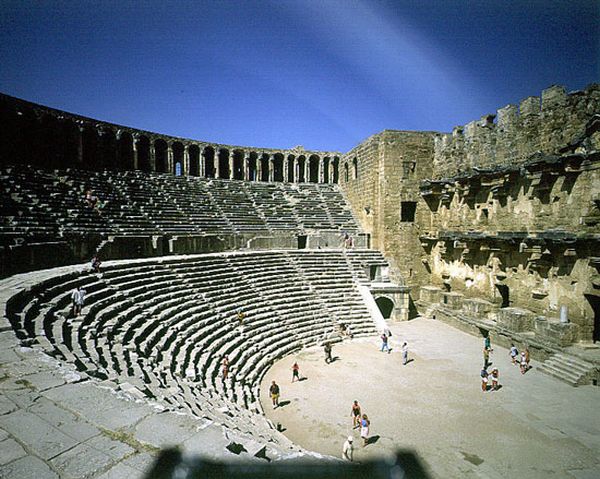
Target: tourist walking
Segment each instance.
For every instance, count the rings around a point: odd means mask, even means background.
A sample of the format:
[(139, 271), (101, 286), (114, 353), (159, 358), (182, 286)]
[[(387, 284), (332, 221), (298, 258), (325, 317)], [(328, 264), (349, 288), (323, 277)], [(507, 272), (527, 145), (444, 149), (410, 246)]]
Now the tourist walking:
[(271, 385), (269, 389), (269, 392), (272, 400), (273, 408), (274, 409), (278, 407), (279, 405), (280, 389), (275, 380), (273, 380)]
[(499, 377), (498, 368), (494, 367), (491, 372), (492, 373), (488, 376), (491, 378), (492, 383), (491, 388), (493, 391), (497, 391), (499, 388), (498, 383), (499, 385)]
[(402, 359), (402, 364), (405, 365), (408, 363), (408, 347), (406, 342), (404, 342), (401, 349)]
[(71, 295), (72, 301), (73, 315), (76, 317), (80, 315), (84, 304), (86, 292), (80, 285), (75, 289), (74, 289)]
[(352, 436), (348, 436), (347, 440), (343, 443), (342, 459), (352, 462), (353, 460), (353, 449), (354, 451), (353, 442), (353, 438)]
[(514, 344), (511, 344), (509, 355), (511, 358), (512, 364), (517, 364), (518, 352), (518, 351)]
[(292, 367), (292, 383), (296, 381), (294, 380), (300, 380), (299, 370), (299, 366), (297, 362), (295, 362)]
[(330, 343), (328, 342), (324, 344), (325, 362), (328, 364), (333, 361), (332, 354), (332, 347)]
[(489, 349), (486, 347), (484, 347), (483, 352), (483, 368), (486, 369), (490, 364), (489, 360), (490, 354), (490, 349)]
[(353, 429), (354, 429), (360, 426), (361, 412), (361, 408), (357, 400), (355, 400), (352, 406), (351, 411), (351, 415), (353, 422)]
[(381, 348), (381, 352), (384, 352), (384, 350), (387, 350), (388, 355), (390, 352), (390, 350), (388, 342), (388, 336), (387, 336), (384, 331), (381, 336), (382, 343)]
[(222, 369), (223, 379), (226, 379), (228, 375), (229, 367), (229, 360), (228, 355), (225, 355), (222, 360)]
[(92, 259), (91, 263), (92, 271), (98, 274), (102, 271), (100, 269), (101, 263), (101, 262), (97, 255), (95, 255)]
[(525, 351), (526, 369), (529, 370), (530, 368), (530, 353), (528, 347), (527, 348), (526, 346)]
[(520, 361), (520, 368), (521, 374), (525, 374), (527, 370), (528, 365), (527, 364), (526, 354), (524, 350), (521, 354)]
[(364, 447), (368, 444), (369, 440), (369, 435), (370, 421), (367, 415), (368, 414), (363, 414), (361, 421), (361, 426), (360, 433), (361, 437), (363, 440), (363, 447)]
[(481, 371), (480, 375), (481, 377), (481, 387), (483, 392), (485, 392), (487, 391), (488, 381), (488, 373), (485, 367)]

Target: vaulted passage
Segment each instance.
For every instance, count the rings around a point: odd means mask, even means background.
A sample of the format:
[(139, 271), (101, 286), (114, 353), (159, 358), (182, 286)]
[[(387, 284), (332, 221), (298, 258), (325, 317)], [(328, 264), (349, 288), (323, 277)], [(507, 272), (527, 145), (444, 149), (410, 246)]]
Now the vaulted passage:
[(376, 299), (375, 301), (382, 315), (386, 319), (390, 319), (391, 315), (394, 308), (394, 304), (393, 301), (386, 297), (383, 296)]

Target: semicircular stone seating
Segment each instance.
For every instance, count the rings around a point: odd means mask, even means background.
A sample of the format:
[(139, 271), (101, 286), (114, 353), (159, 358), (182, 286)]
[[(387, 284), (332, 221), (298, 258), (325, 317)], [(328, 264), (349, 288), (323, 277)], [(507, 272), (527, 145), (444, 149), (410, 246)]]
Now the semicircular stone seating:
[[(101, 274), (77, 271), (57, 275), (15, 295), (7, 303), (7, 316), (21, 343), (41, 348), (50, 355), (73, 364), (83, 373), (114, 385), (138, 397), (155, 401), (167, 407), (219, 422), (227, 427), (269, 440), (272, 427), (264, 417), (259, 400), (259, 385), (269, 366), (278, 359), (324, 340), (341, 341), (337, 325), (341, 322), (349, 325), (355, 336), (375, 334), (375, 327), (358, 288), (369, 281), (365, 272), (372, 265), (385, 263), (382, 254), (371, 250), (272, 250), (261, 252), (235, 252), (107, 262)], [(71, 317), (71, 293), (79, 285), (86, 290), (85, 306), (80, 317)], [(231, 371), (225, 379), (222, 374), (221, 361), (227, 353)], [(242, 323), (238, 319), (238, 310), (246, 315)]]

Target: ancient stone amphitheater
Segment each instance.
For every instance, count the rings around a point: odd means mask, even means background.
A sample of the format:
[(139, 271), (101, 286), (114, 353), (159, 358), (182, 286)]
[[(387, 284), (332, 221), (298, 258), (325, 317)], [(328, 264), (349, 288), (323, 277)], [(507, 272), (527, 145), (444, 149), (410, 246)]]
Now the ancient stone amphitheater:
[[(374, 336), (389, 321), (406, 321), (419, 314), (439, 318), (475, 334), (491, 335), (495, 343), (528, 345), (536, 359), (546, 360), (545, 371), (575, 385), (597, 382), (600, 360), (595, 343), (600, 336), (599, 202), (600, 88), (595, 85), (571, 94), (556, 86), (515, 106), (506, 107), (445, 135), (432, 132), (383, 131), (347, 153), (241, 147), (176, 138), (93, 120), (0, 95), (0, 219), (0, 299), (5, 318), (0, 327), (0, 430), (6, 451), (1, 472), (7, 476), (132, 477), (146, 469), (158, 446), (177, 443), (216, 460), (266, 461), (312, 455), (287, 440), (263, 414), (258, 391), (266, 371), (276, 360), (309, 346), (344, 340), (339, 325), (348, 325), (354, 336)], [(71, 292), (80, 286), (87, 292), (81, 316), (71, 312)], [(88, 261), (97, 255), (103, 262), (100, 274), (92, 271)], [(231, 372), (224, 378), (220, 364), (227, 354)]]

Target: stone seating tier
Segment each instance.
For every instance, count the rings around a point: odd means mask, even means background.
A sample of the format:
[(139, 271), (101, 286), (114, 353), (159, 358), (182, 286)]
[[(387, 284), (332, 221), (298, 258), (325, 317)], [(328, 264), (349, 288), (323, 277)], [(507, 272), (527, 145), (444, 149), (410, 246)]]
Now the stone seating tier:
[[(21, 244), (36, 241), (55, 241), (58, 236), (93, 234), (103, 236), (132, 235), (205, 235), (254, 233), (271, 234), (277, 231), (288, 231), (295, 234), (314, 229), (357, 232), (358, 227), (349, 207), (337, 185), (330, 185), (246, 182), (233, 180), (220, 180), (126, 171), (44, 170), (23, 166), (12, 166), (0, 169), (0, 246)], [(88, 206), (84, 198), (87, 190), (92, 190), (104, 205), (100, 210)]]
[[(339, 341), (336, 331), (340, 315), (357, 335), (376, 334), (375, 327), (361, 299), (352, 263), (374, 261), (369, 250), (351, 252), (289, 251), (217, 254), (109, 263), (102, 274), (72, 273), (49, 279), (17, 294), (7, 304), (7, 314), (13, 328), (24, 343), (35, 344), (50, 354), (76, 365), (83, 374), (123, 385), (175, 409), (180, 409), (220, 422), (229, 427), (240, 428), (239, 417), (261, 412), (258, 396), (259, 383), (269, 367), (276, 359), (324, 340)], [(86, 304), (79, 318), (73, 318), (70, 311), (72, 290), (80, 284), (87, 291)], [(269, 434), (266, 424), (255, 430), (250, 420), (242, 430), (249, 434)], [(225, 379), (222, 374), (221, 359), (226, 353), (230, 359), (230, 375)], [(334, 300), (341, 295), (351, 304), (350, 310)], [(236, 319), (239, 307), (246, 315), (242, 324)], [(330, 279), (336, 277), (344, 281), (322, 281), (323, 277)]]

